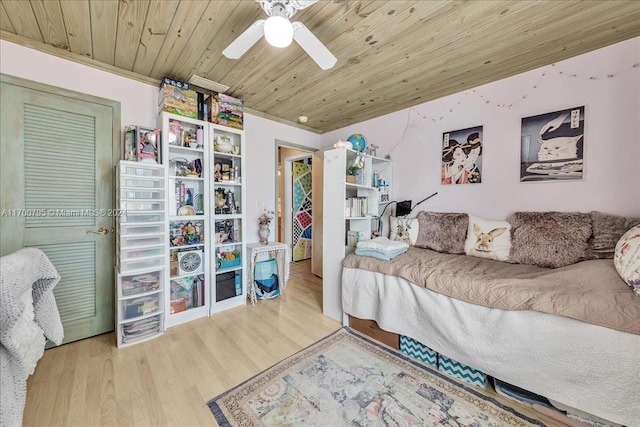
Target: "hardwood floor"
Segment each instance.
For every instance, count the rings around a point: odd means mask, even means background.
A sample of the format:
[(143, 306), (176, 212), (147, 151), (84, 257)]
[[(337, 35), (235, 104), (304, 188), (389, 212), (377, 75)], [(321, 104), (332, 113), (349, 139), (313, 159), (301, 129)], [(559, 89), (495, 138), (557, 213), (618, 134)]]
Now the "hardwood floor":
[[(47, 350), (28, 382), (27, 402), (24, 415), (24, 426), (215, 426), (216, 422), (206, 405), (207, 401), (334, 331), (342, 325), (322, 314), (322, 280), (309, 272), (309, 260), (291, 264), (291, 276), (285, 292), (275, 299), (260, 301), (254, 306), (248, 305), (168, 329), (163, 336), (135, 346), (121, 349), (116, 348), (114, 334), (105, 334)], [(562, 425), (522, 405), (521, 411), (550, 425)], [(499, 400), (510, 402), (499, 396)]]
[(279, 297), (240, 307), (169, 329), (160, 337), (135, 346), (119, 349), (115, 347), (115, 337), (113, 333), (98, 336), (47, 350), (28, 382), (28, 392), (24, 418), (24, 426), (94, 426), (103, 425), (126, 426), (206, 426), (215, 425), (215, 420), (206, 405), (207, 401), (341, 327), (340, 323), (322, 315), (322, 279), (309, 274), (310, 260), (291, 264), (290, 280), (284, 293)]

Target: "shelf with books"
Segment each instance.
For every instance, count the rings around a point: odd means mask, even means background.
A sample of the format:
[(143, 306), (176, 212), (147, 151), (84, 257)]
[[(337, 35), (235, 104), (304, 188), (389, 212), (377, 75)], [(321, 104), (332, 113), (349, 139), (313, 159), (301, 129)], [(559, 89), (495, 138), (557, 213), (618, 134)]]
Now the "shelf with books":
[[(320, 260), (320, 266), (314, 265), (314, 274), (323, 276), (323, 313), (342, 322), (341, 295), (341, 280), (342, 262), (345, 256), (353, 251), (358, 242), (371, 239), (377, 234), (377, 217), (383, 208), (380, 204), (383, 193), (387, 198), (391, 190), (389, 179), (391, 175), (391, 160), (374, 157), (345, 148), (335, 148), (314, 153), (314, 180), (321, 180), (322, 189), (320, 193), (322, 197), (314, 207), (313, 230), (322, 230), (321, 235), (314, 235), (313, 252), (317, 255), (314, 264)], [(347, 182), (347, 176), (353, 176), (355, 167), (355, 183)]]
[(208, 259), (209, 211), (209, 147), (205, 144), (210, 123), (161, 111), (159, 118), (159, 124), (164, 134), (162, 150), (167, 167), (166, 188), (167, 197), (166, 210), (168, 214), (166, 263), (169, 267), (167, 281), (168, 292), (164, 302), (165, 306), (165, 326), (169, 327), (201, 317), (208, 316), (210, 307), (210, 291), (208, 287), (211, 264)]
[(212, 292), (212, 313), (220, 311), (246, 303), (246, 287), (244, 283), (244, 261), (246, 257), (245, 232), (245, 191), (243, 177), (245, 162), (244, 131), (215, 124), (211, 124), (209, 134), (211, 149), (210, 159), (211, 213), (212, 247), (211, 252), (214, 256)]

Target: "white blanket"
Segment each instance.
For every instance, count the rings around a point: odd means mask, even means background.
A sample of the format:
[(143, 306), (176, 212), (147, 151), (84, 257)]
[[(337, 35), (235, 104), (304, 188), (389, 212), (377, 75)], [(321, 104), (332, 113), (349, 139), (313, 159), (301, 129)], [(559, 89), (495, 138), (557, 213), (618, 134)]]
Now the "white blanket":
[(398, 255), (407, 252), (409, 246), (406, 242), (400, 241), (393, 241), (385, 237), (380, 236), (370, 240), (358, 242), (356, 251), (355, 252), (357, 255), (368, 256), (388, 261)]
[(0, 426), (21, 426), (23, 413), (26, 398), (26, 381), (28, 376), (33, 373), (37, 362), (43, 355), (46, 338), (58, 345), (63, 341), (63, 328), (52, 290), (61, 278), (48, 258), (41, 250), (34, 248), (27, 248), (0, 258)]
[(640, 348), (640, 336), (595, 325), (568, 318), (535, 311), (511, 311), (489, 308), (454, 299), (413, 284), (404, 279), (354, 268), (344, 268), (342, 278), (343, 311), (355, 317), (376, 320), (380, 327), (388, 331), (409, 336), (445, 355), (502, 380), (590, 414), (628, 426), (640, 426), (640, 406), (637, 401), (640, 394), (640, 366), (638, 359)]

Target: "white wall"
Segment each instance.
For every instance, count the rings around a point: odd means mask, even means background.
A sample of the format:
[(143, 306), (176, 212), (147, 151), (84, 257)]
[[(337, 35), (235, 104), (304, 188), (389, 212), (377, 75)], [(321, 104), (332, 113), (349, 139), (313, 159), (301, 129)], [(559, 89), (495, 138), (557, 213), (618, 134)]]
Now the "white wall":
[[(640, 66), (640, 37), (630, 40), (532, 71), (324, 134), (321, 138), (323, 147), (329, 146), (340, 138), (344, 140), (352, 133), (364, 133), (369, 142), (380, 146), (378, 157), (390, 154), (393, 164), (393, 198), (397, 200), (412, 199), (414, 203), (437, 191), (438, 195), (416, 208), (416, 212), (422, 210), (467, 212), (499, 220), (516, 210), (601, 211), (615, 214), (640, 216)], [(521, 118), (581, 105), (586, 105), (584, 176), (582, 180), (569, 182), (519, 183)], [(442, 133), (483, 125), (482, 184), (440, 185)]]
[[(149, 127), (156, 127), (158, 87), (153, 86), (50, 55), (0, 39), (0, 72), (30, 80), (87, 94), (121, 102), (121, 126), (132, 124)], [(247, 170), (243, 178), (247, 184), (247, 239), (249, 243), (258, 241), (258, 216), (262, 213), (264, 208), (275, 210), (275, 178), (277, 163), (275, 144), (276, 139), (314, 148), (320, 148), (320, 135), (247, 114), (245, 118), (245, 127), (247, 158)], [(271, 240), (275, 238), (273, 225)]]

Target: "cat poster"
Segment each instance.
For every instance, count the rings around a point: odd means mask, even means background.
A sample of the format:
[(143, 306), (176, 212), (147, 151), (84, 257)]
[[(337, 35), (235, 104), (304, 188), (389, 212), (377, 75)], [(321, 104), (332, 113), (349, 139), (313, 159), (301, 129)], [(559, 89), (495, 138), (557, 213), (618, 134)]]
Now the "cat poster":
[(559, 111), (523, 118), (521, 126), (521, 159), (520, 182), (543, 181), (578, 180), (582, 179), (583, 173), (585, 107), (581, 106)]
[(477, 126), (475, 127), (443, 133), (442, 157), (441, 172), (441, 185), (472, 184), (482, 183), (482, 154), (483, 126)]

